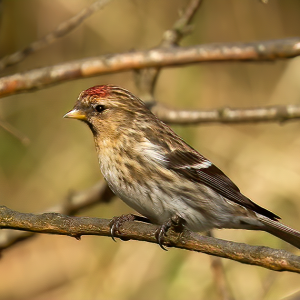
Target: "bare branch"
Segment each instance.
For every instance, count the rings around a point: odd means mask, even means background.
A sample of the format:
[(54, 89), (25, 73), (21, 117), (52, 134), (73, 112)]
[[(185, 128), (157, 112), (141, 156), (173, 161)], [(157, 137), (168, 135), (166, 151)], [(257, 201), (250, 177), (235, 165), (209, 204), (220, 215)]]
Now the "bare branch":
[[(283, 250), (279, 250), (266, 247), (251, 246), (246, 244), (232, 242), (200, 235), (189, 231), (184, 231), (180, 237), (171, 230), (166, 238), (166, 246), (173, 247), (200, 252), (234, 260), (242, 263), (260, 266), (269, 269), (277, 271), (287, 271), (300, 273), (300, 257), (292, 254)], [(109, 220), (96, 218), (80, 217), (71, 217), (56, 213), (46, 213), (39, 215), (18, 212), (2, 206), (0, 208), (0, 227), (5, 228), (21, 230), (33, 232), (54, 234), (67, 235), (79, 239), (83, 235), (91, 235), (110, 236)], [(155, 225), (138, 222), (126, 222), (122, 227), (120, 234), (116, 234), (116, 236), (126, 240), (130, 239), (149, 242), (156, 243), (155, 232), (158, 227)]]
[(98, 0), (90, 5), (88, 8), (86, 8), (79, 13), (68, 20), (60, 24), (54, 31), (43, 37), (43, 38), (32, 43), (23, 49), (5, 57), (0, 60), (0, 71), (1, 71), (8, 66), (18, 63), (25, 59), (29, 55), (51, 44), (57, 40), (57, 39), (62, 37), (70, 32), (77, 27), (86, 19), (94, 13), (105, 6), (110, 0)]
[(231, 292), (228, 287), (226, 280), (225, 274), (225, 270), (223, 266), (222, 261), (220, 257), (212, 256), (210, 258), (212, 272), (216, 287), (221, 300), (234, 300), (234, 298)]
[(47, 211), (56, 212), (58, 213), (72, 215), (81, 211), (82, 210), (99, 203), (106, 203), (110, 202), (113, 197), (115, 196), (104, 181), (101, 181), (96, 184), (88, 189), (83, 191), (75, 192), (71, 192), (66, 201), (55, 206), (51, 208), (47, 209)]
[(23, 145), (28, 145), (30, 142), (29, 138), (22, 133), (10, 124), (9, 123), (5, 121), (0, 119), (0, 127), (1, 127), (11, 134), (13, 136), (19, 140)]
[[(104, 203), (110, 202), (114, 195), (108, 187), (105, 182), (100, 182), (86, 190), (74, 193), (72, 193), (68, 196), (66, 201), (46, 210), (46, 211), (50, 212), (54, 212), (63, 214), (72, 215), (76, 213), (93, 205), (100, 203)], [(7, 248), (22, 240), (32, 237), (35, 234), (32, 232), (18, 231), (6, 230), (2, 230), (0, 233), (0, 250)]]
[[(185, 10), (179, 19), (174, 24), (172, 29), (166, 31), (163, 36), (160, 46), (165, 48), (170, 47), (177, 46), (180, 40), (192, 30), (190, 24), (197, 10), (202, 2), (202, 0), (191, 0), (188, 4)], [(160, 72), (160, 68), (148, 68), (137, 71), (136, 84), (140, 91), (142, 98), (147, 101), (153, 101), (153, 97), (155, 84), (157, 79)]]
[(241, 109), (231, 108), (224, 108), (206, 111), (199, 111), (177, 110), (167, 108), (161, 104), (157, 104), (151, 108), (152, 112), (161, 120), (169, 124), (190, 124), (213, 123), (226, 123), (269, 122), (282, 122), (280, 123), (290, 120), (300, 119), (300, 105), (274, 106)]
[(271, 61), (290, 58), (300, 55), (300, 38), (291, 38), (287, 39), (249, 43), (233, 43), (211, 44), (186, 47), (159, 48), (142, 51), (114, 54), (74, 61), (57, 65), (32, 70), (4, 77), (0, 79), (0, 97), (20, 92), (31, 91), (35, 89), (40, 89), (51, 85), (65, 82), (65, 81), (111, 73), (154, 67), (167, 67), (191, 64), (194, 63), (218, 61)]
[(165, 32), (161, 44), (162, 47), (168, 47), (172, 46), (177, 45), (182, 37), (190, 33), (192, 27), (189, 25), (194, 17), (196, 12), (200, 6), (202, 2), (202, 0), (191, 0), (184, 12), (181, 16), (175, 23), (172, 29)]
[[(220, 257), (212, 256), (210, 258), (212, 272), (216, 287), (218, 291), (221, 300), (233, 300), (235, 299), (229, 286), (226, 278), (225, 271), (222, 261)], [(214, 237), (211, 231), (207, 232), (207, 236), (212, 237)]]

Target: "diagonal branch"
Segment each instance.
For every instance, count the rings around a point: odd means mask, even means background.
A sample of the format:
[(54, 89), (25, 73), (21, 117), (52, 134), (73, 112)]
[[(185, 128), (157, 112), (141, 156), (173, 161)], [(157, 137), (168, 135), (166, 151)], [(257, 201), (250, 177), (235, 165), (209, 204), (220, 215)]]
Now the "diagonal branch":
[(224, 108), (204, 111), (178, 110), (168, 108), (160, 104), (156, 104), (151, 109), (156, 116), (163, 121), (169, 124), (192, 124), (215, 123), (243, 123), (274, 122), (278, 122), (282, 123), (289, 120), (295, 120), (300, 118), (300, 105), (292, 105), (282, 106), (284, 105), (262, 107), (238, 109), (236, 108)]
[(19, 140), (23, 145), (27, 145), (30, 144), (30, 139), (17, 129), (7, 122), (1, 119), (0, 120), (0, 127), (1, 127), (11, 134), (13, 136)]
[(186, 35), (190, 33), (192, 27), (190, 24), (195, 15), (195, 14), (202, 3), (204, 1), (200, 0), (191, 0), (190, 2), (181, 16), (174, 24), (172, 29), (168, 30), (164, 33), (163, 39), (161, 43), (162, 48), (163, 47), (168, 47), (177, 45), (182, 38)]
[(58, 84), (70, 80), (119, 72), (154, 67), (171, 67), (203, 62), (224, 61), (274, 61), (280, 59), (285, 59), (295, 57), (300, 55), (300, 38), (289, 38), (280, 40), (264, 41), (248, 43), (226, 43), (199, 45), (188, 47), (157, 48), (148, 50), (107, 55), (79, 60), (43, 68), (36, 69), (0, 78), (0, 97), (21, 92), (31, 91), (35, 89), (40, 89), (54, 84)]
[(23, 49), (7, 56), (2, 58), (0, 61), (0, 71), (1, 71), (8, 66), (18, 63), (25, 59), (29, 55), (45, 47), (54, 42), (59, 38), (67, 34), (80, 25), (81, 23), (95, 12), (104, 7), (110, 0), (98, 0), (68, 20), (62, 23), (52, 32), (43, 37), (42, 39), (35, 41)]
[[(292, 254), (283, 250), (279, 250), (266, 247), (251, 246), (246, 244), (232, 242), (205, 236), (186, 231), (179, 237), (176, 233), (169, 231), (165, 244), (169, 247), (173, 247), (200, 252), (234, 260), (242, 263), (260, 266), (269, 269), (276, 271), (287, 271), (300, 273), (300, 257)], [(80, 217), (71, 217), (56, 213), (46, 213), (39, 215), (14, 211), (4, 206), (0, 206), (0, 227), (19, 230), (42, 233), (66, 235), (79, 239), (83, 235), (89, 235), (110, 236), (110, 228), (109, 224), (110, 220), (96, 218)], [(156, 243), (155, 232), (158, 226), (139, 222), (127, 222), (122, 226), (121, 233), (116, 234), (116, 236), (126, 240), (130, 239), (149, 242)]]

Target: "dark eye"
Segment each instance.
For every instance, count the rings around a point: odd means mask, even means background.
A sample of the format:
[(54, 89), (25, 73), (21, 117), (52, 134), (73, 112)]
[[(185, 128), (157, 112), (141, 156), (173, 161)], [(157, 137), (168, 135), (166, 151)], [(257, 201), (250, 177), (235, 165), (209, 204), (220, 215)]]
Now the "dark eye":
[(104, 105), (95, 105), (94, 108), (96, 111), (100, 113), (104, 111), (106, 108)]

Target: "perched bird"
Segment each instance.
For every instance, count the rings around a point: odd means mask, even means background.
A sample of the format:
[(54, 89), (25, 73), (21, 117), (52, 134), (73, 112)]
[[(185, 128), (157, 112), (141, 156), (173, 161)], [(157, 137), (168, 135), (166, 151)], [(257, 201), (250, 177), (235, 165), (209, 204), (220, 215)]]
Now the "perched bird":
[[(207, 231), (216, 228), (227, 228), (261, 230), (268, 232), (282, 239), (300, 249), (300, 232), (286, 226), (279, 222), (279, 217), (273, 213), (261, 207), (242, 194), (237, 186), (219, 169), (207, 159), (186, 143), (169, 127), (155, 116), (141, 100), (125, 89), (111, 85), (100, 85), (89, 88), (81, 93), (74, 107), (65, 117), (78, 119), (87, 123), (93, 134), (101, 171), (112, 191), (127, 204), (153, 223), (161, 225), (156, 237), (161, 247), (167, 231), (172, 224), (181, 224), (192, 231), (199, 232)], [(115, 220), (112, 224), (112, 235), (126, 218)]]

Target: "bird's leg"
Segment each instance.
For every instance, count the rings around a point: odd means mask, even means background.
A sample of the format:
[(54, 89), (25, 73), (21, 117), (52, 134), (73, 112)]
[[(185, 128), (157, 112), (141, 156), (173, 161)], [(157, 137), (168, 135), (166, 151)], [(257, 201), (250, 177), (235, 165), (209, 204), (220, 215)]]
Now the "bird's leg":
[(157, 240), (159, 245), (163, 250), (167, 251), (167, 250), (163, 245), (165, 237), (166, 236), (168, 231), (171, 227), (177, 232), (182, 233), (184, 224), (185, 222), (182, 218), (177, 215), (174, 215), (158, 228), (155, 233), (155, 236)]
[(150, 223), (150, 220), (147, 218), (140, 216), (132, 214), (125, 214), (118, 217), (113, 217), (109, 223), (111, 236), (114, 241), (115, 241), (115, 233), (120, 233), (119, 229), (125, 222), (132, 221), (139, 221), (147, 223)]

